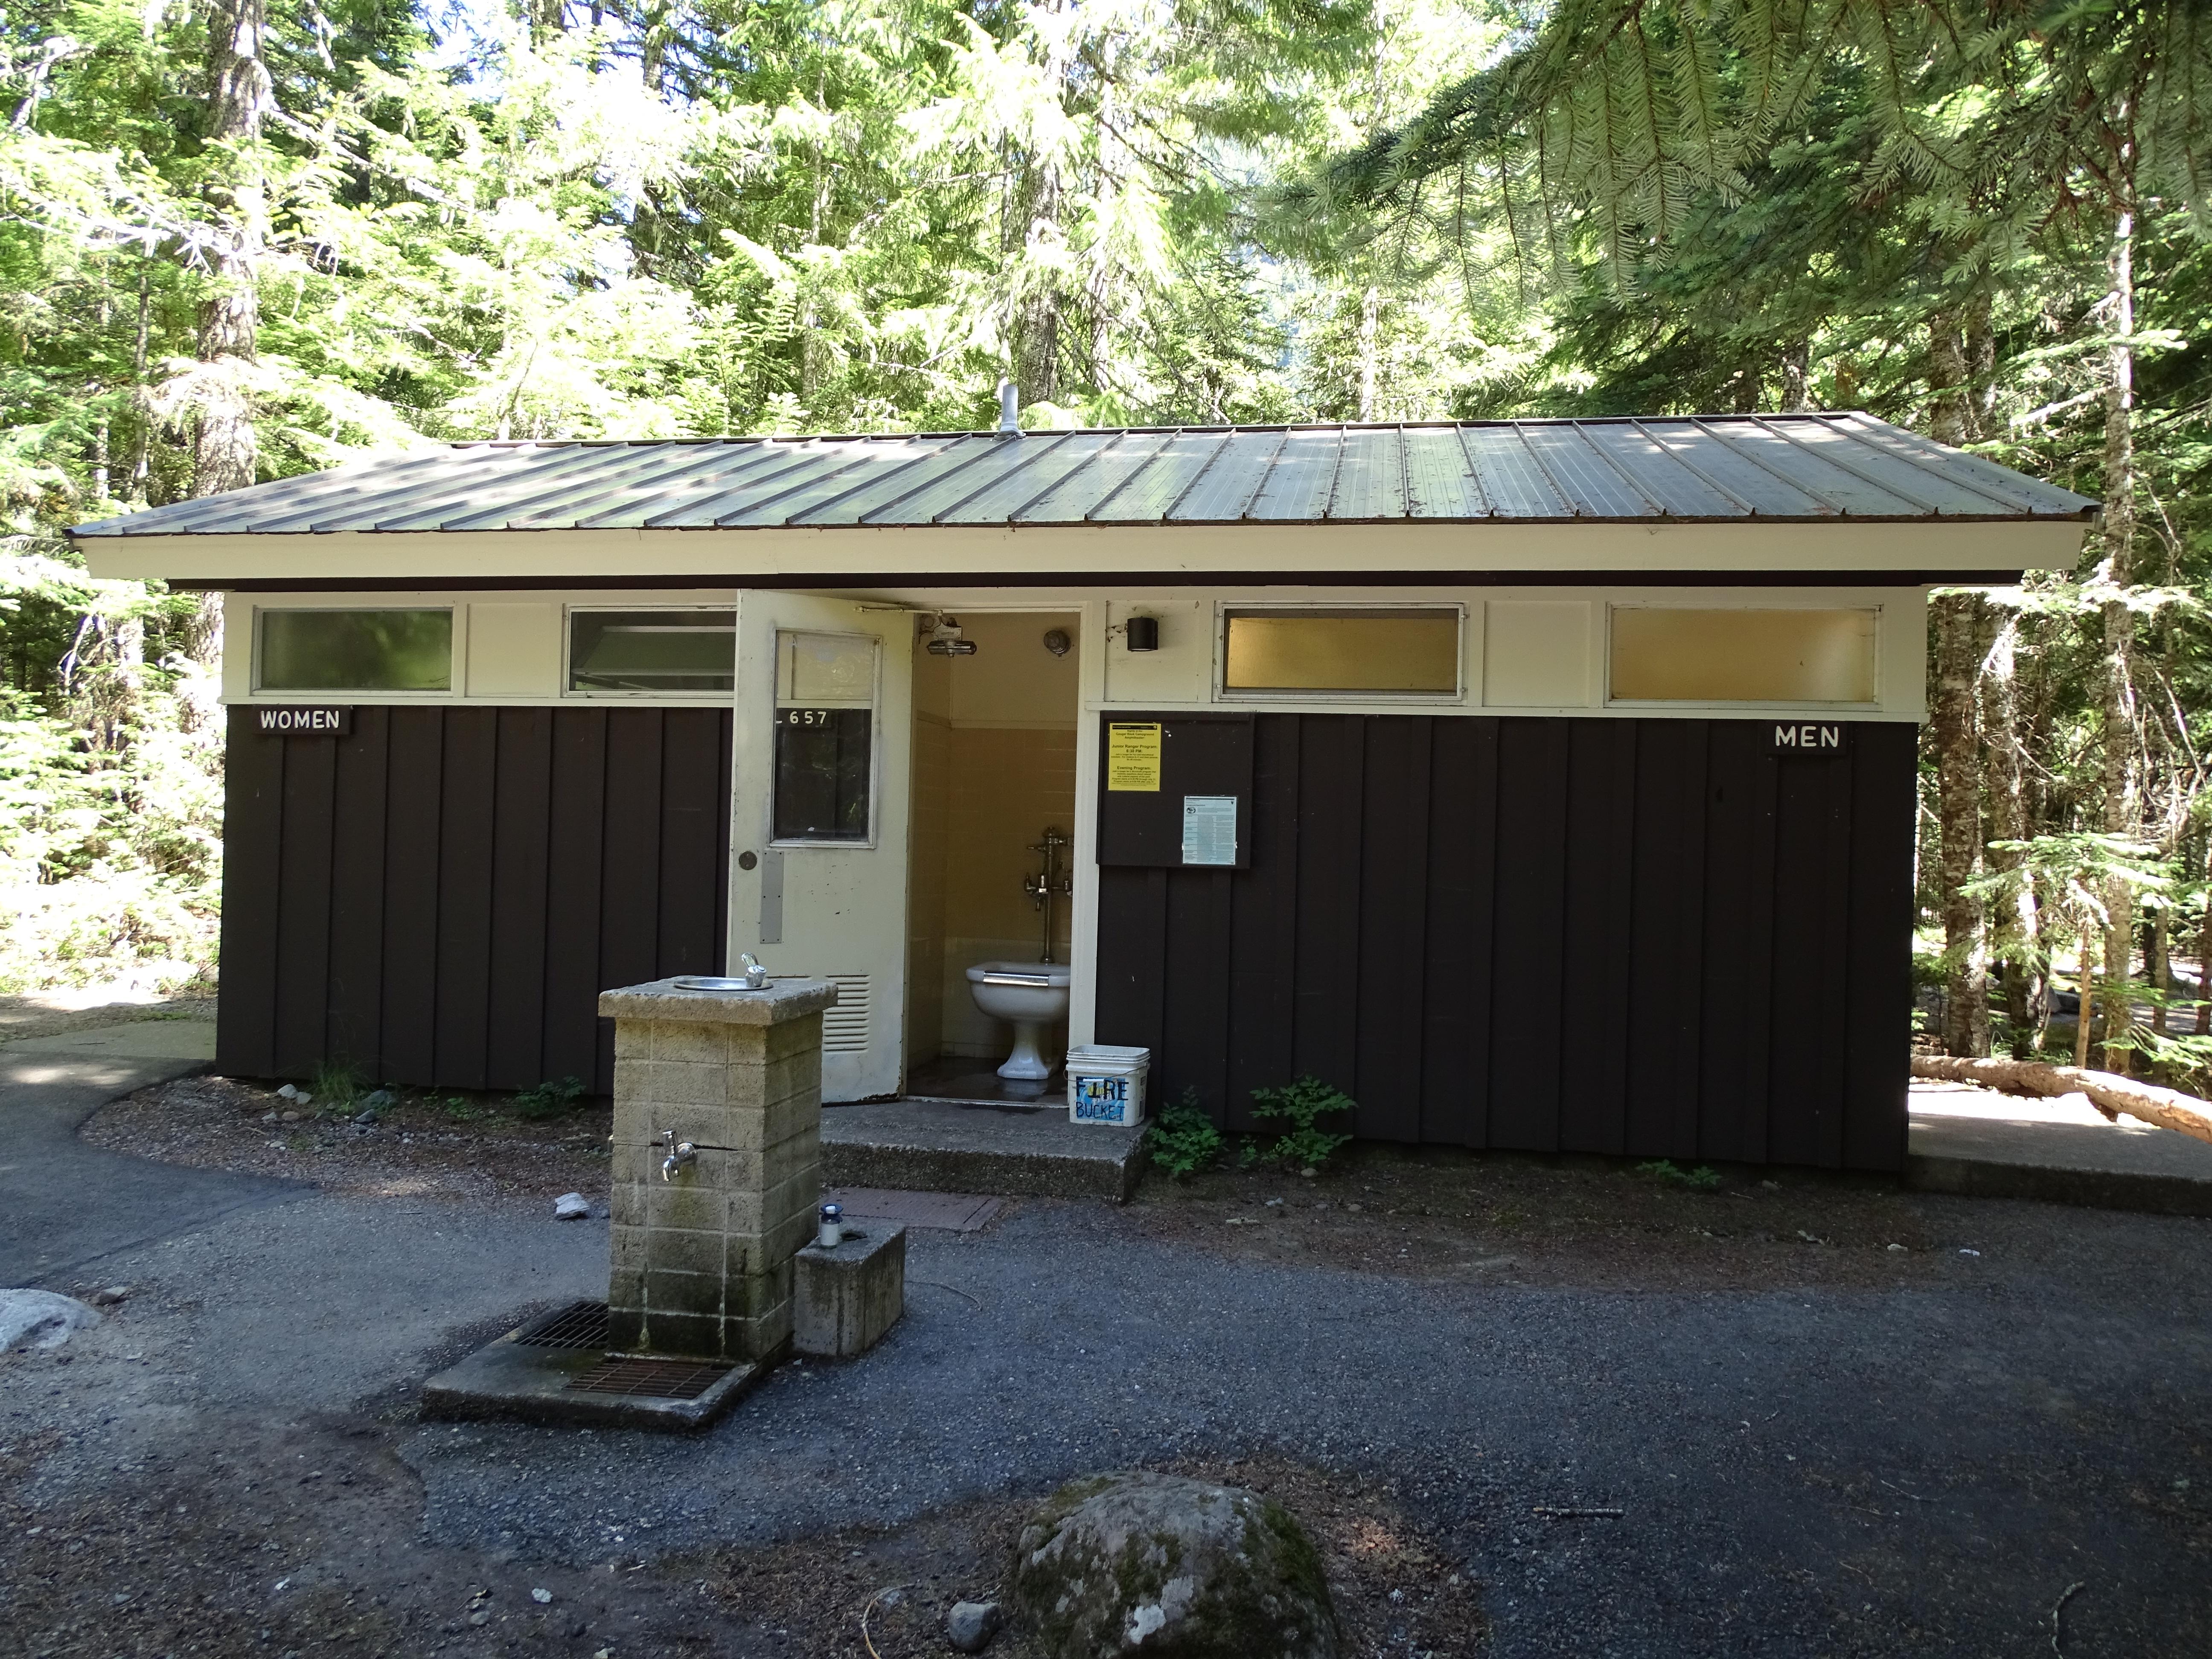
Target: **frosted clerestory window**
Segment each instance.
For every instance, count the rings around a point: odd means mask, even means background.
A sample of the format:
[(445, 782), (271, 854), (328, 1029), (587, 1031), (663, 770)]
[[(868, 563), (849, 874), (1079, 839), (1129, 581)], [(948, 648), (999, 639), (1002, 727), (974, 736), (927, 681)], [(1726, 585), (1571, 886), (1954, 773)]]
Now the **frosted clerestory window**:
[(735, 667), (735, 612), (727, 609), (668, 608), (635, 611), (574, 611), (569, 614), (569, 691), (578, 693), (729, 694), (733, 690)]
[(271, 609), (258, 612), (258, 689), (274, 691), (448, 692), (453, 687), (453, 613), (450, 608), (403, 609)]
[(1396, 611), (1232, 611), (1227, 615), (1223, 690), (1230, 695), (1279, 696), (1450, 696), (1459, 690), (1461, 612), (1455, 607)]
[(1877, 700), (1876, 665), (1877, 611), (1870, 608), (1798, 609), (1705, 609), (1623, 605), (1612, 609), (1608, 693), (1613, 702), (1772, 704), (1874, 704)]

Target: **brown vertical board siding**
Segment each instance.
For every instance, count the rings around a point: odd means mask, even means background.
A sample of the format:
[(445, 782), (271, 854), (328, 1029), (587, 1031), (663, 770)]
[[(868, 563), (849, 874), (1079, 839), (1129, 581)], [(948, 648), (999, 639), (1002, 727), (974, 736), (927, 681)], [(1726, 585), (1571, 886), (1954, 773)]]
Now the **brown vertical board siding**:
[(1571, 722), (1518, 718), (1501, 722), (1490, 1091), (1489, 1145), (1506, 1149), (1557, 1151), (1560, 1132), (1563, 1025), (1569, 747)]
[(517, 707), (498, 710), (492, 810), (492, 873), (490, 889), (490, 974), (487, 994), (485, 1073), (489, 1087), (527, 1088), (556, 1075), (544, 1069), (544, 1044), (552, 754), (555, 709)]
[(1831, 872), (1850, 869), (1849, 826), (1851, 762), (1847, 758), (1777, 760), (1774, 951), (1769, 1018), (1787, 1039), (1771, 1044), (1766, 1146), (1771, 1161), (1834, 1166), (1842, 1161), (1843, 1029), (1846, 1012), (1839, 968), (1848, 947), (1848, 882), (1830, 879)]
[(446, 708), (409, 706), (392, 708), (388, 752), (387, 823), (384, 878), (386, 891), (380, 1075), (384, 1080), (422, 1085), (435, 1084), (438, 936)]
[[(1738, 1158), (1895, 1170), (1904, 1157), (1914, 733), (1909, 726), (1856, 726), (1848, 760), (1777, 762), (1758, 721), (1267, 714), (1256, 716), (1252, 868), (1243, 872), (1102, 869), (1099, 1039), (1152, 1047), (1161, 1101), (1226, 1073), (1228, 1127), (1245, 1128), (1248, 1091), (1307, 1071), (1344, 1086), (1348, 1051), (1363, 1134), (1444, 1144), (1590, 1150), (1686, 1160)], [(1226, 964), (1229, 1013), (1219, 1017), (1214, 964)], [(1227, 881), (1226, 915), (1203, 884)]]
[(1196, 1090), (1200, 1106), (1218, 1121), (1226, 1104), (1226, 1070), (1231, 1042), (1231, 963), (1228, 945), (1232, 935), (1231, 891), (1237, 872), (1224, 868), (1159, 871), (1165, 881), (1168, 975), (1164, 988), (1168, 993), (1162, 1012), (1162, 1050), (1177, 1056), (1164, 1100), (1179, 1102), (1186, 1090)]
[[(657, 817), (637, 811), (638, 802), (658, 798), (662, 786), (666, 712), (650, 708), (616, 708), (609, 713), (600, 899), (599, 985), (603, 988), (643, 982), (657, 977), (662, 832)], [(612, 1077), (612, 1033), (610, 1023), (599, 1030), (595, 1065), (599, 1073)]]
[(701, 708), (665, 711), (663, 761), (658, 968), (659, 975), (710, 973), (718, 954), (717, 891), (726, 879), (719, 851), (726, 843), (728, 793), (717, 792), (722, 775), (716, 756), (728, 750), (730, 738), (718, 709)]
[(258, 738), (255, 741), (281, 744), (287, 749), (282, 787), (283, 830), (279, 847), (274, 1072), (283, 1076), (312, 1077), (325, 1056), (329, 956), (330, 908), (324, 897), (331, 889), (335, 738)]
[(221, 974), (217, 1022), (217, 1066), (227, 1073), (252, 1076), (275, 1075), (283, 772), (288, 739), (262, 737), (253, 727), (254, 710), (234, 705), (228, 723), (222, 882), (224, 896), (219, 937)]
[(1709, 751), (1710, 804), (1704, 949), (1706, 974), (1701, 1047), (1703, 1056), (1698, 1157), (1757, 1162), (1766, 1159), (1766, 1118), (1770, 1093), (1768, 1025), (1773, 953), (1776, 759), (1763, 750), (1759, 727), (1752, 722), (1714, 722)]
[(606, 985), (724, 965), (731, 718), (726, 709), (674, 710), (667, 743), (659, 711), (475, 707), (362, 706), (345, 738), (261, 738), (244, 708), (233, 711), (227, 787), (224, 947), (234, 957), (220, 993), (218, 1064), (236, 1075), (306, 1075), (326, 1058), (353, 1063), (379, 1081), (422, 1086), (518, 1088), (572, 1075), (605, 1094), (612, 1079), (595, 1002)]
[(547, 1079), (577, 1078), (599, 1094), (612, 1093), (611, 1067), (601, 1068), (597, 1002), (599, 993), (617, 982), (601, 978), (599, 887), (605, 856), (606, 776), (609, 711), (602, 707), (561, 710), (554, 729), (548, 832), (548, 893), (544, 993), (545, 1022), (543, 1069)]
[(1626, 721), (1588, 719), (1569, 721), (1568, 839), (1565, 909), (1566, 963), (1562, 1025), (1561, 1150), (1618, 1154), (1626, 1151), (1630, 965), (1633, 957), (1632, 885), (1638, 781), (1635, 727)]
[(1354, 1130), (1365, 1138), (1413, 1143), (1420, 1133), (1431, 781), (1431, 718), (1416, 716), (1373, 723), (1365, 737), (1358, 890), (1358, 1024), (1354, 1080), (1346, 1085), (1358, 1103)]
[(1168, 870), (1115, 866), (1101, 869), (1097, 1024), (1100, 1042), (1151, 1048), (1156, 1064), (1151, 1082), (1156, 1099), (1168, 1100), (1170, 1057), (1164, 1042), (1166, 980), (1171, 961), (1167, 924)]
[(1636, 820), (1630, 895), (1632, 954), (1627, 965), (1629, 1080), (1626, 1085), (1625, 1152), (1644, 1158), (1672, 1156), (1698, 1145), (1700, 1089), (1707, 763), (1711, 725), (1705, 720), (1636, 721), (1638, 753)]
[(379, 1081), (383, 964), (387, 750), (390, 709), (374, 706), (356, 708), (352, 732), (334, 739), (336, 769), (329, 907), (329, 975), (326, 1044), (330, 1058)]
[[(1217, 1116), (1249, 1127), (1249, 1091), (1310, 1072), (1356, 1095), (1364, 1134), (1474, 1146), (1583, 1147), (1686, 1160), (1742, 1158), (1894, 1171), (1905, 1155), (1915, 733), (1909, 726), (1857, 725), (1844, 759), (1778, 762), (1759, 722), (1261, 714), (1257, 717), (1248, 870), (1102, 869), (1098, 1038), (1153, 1048), (1158, 1100), (1194, 1086)], [(726, 709), (362, 708), (348, 738), (267, 739), (231, 714), (218, 1063), (244, 1076), (349, 1059), (391, 1083), (517, 1086), (573, 1074), (605, 1093), (612, 1067), (595, 1000), (605, 986), (721, 966), (727, 891), (730, 714)]]
[(1852, 894), (1845, 974), (1844, 1167), (1879, 1170), (1901, 1170), (1905, 1152), (1910, 1058), (1909, 1018), (1911, 994), (1909, 944), (1912, 922), (1917, 732), (1912, 726), (1866, 725), (1854, 728), (1850, 888)]
[(1231, 995), (1224, 1125), (1233, 1130), (1251, 1131), (1261, 1127), (1251, 1113), (1250, 1092), (1293, 1078), (1297, 948), (1295, 923), (1298, 846), (1299, 715), (1262, 715), (1255, 720), (1251, 864), (1236, 883), (1228, 949)]
[(498, 710), (489, 708), (448, 708), (444, 751), (440, 847), (440, 891), (434, 1082), (475, 1090), (489, 1087), (488, 1047), (492, 956), (491, 940)]
[(1480, 1147), (1487, 1145), (1490, 1020), (1493, 969), (1492, 916), (1496, 880), (1498, 720), (1480, 716), (1432, 721), (1427, 881), (1428, 908), (1425, 943), (1421, 1140)]
[(1291, 1041), (1294, 1074), (1311, 1075), (1350, 1094), (1356, 1087), (1359, 979), (1361, 833), (1364, 815), (1366, 718), (1349, 715), (1308, 715), (1301, 717), (1297, 835), (1298, 858), (1296, 907), (1295, 1023)]

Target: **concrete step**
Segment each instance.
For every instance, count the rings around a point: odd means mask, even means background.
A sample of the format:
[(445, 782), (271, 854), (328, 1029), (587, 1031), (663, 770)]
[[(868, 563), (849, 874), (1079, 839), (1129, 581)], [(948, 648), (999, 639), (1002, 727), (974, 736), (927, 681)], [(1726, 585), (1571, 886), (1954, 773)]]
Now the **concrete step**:
[(822, 1116), (822, 1174), (824, 1185), (1018, 1196), (1102, 1197), (1121, 1204), (1133, 1195), (1140, 1168), (1143, 1129), (1072, 1124), (1062, 1110), (902, 1100), (823, 1107)]
[(2127, 1116), (2108, 1121), (2079, 1095), (2044, 1100), (2013, 1097), (1962, 1085), (1916, 1079), (1911, 1086), (1910, 1140), (1904, 1179), (1909, 1188), (1966, 1196), (2017, 1198), (2147, 1212), (2212, 1217), (2212, 1145)]

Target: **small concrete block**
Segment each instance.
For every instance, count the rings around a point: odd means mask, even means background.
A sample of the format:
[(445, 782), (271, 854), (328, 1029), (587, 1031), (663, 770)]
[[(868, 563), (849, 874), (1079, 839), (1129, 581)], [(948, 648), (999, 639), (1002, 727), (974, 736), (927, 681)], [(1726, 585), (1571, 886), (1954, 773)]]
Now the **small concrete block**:
[(794, 1345), (800, 1352), (820, 1358), (850, 1358), (871, 1348), (902, 1314), (906, 1232), (904, 1226), (878, 1226), (860, 1237), (850, 1234), (835, 1249), (810, 1244), (796, 1255), (793, 1316)]

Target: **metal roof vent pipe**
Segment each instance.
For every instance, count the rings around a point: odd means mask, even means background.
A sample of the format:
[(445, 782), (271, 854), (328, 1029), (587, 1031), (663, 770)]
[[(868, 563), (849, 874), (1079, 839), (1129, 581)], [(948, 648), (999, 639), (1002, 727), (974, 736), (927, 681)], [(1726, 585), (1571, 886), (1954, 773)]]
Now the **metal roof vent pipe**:
[(1002, 378), (998, 386), (1000, 411), (999, 434), (1019, 436), (1021, 432), (1019, 418), (1020, 403), (1018, 387), (1011, 378)]

